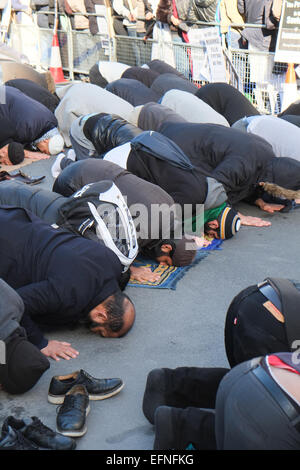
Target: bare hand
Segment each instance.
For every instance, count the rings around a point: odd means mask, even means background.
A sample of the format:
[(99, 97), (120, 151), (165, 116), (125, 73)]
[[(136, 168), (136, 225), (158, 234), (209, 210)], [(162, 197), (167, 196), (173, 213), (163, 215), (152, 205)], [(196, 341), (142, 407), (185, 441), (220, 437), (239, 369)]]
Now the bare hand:
[(149, 12), (145, 15), (145, 19), (149, 21), (150, 20), (154, 17), (153, 13)]
[(199, 247), (206, 247), (210, 245), (211, 243), (211, 241), (206, 239), (205, 237), (194, 237), (195, 244)]
[(130, 13), (128, 16), (129, 21), (131, 22), (135, 22), (136, 20), (136, 18), (134, 14)]
[(270, 213), (274, 213), (275, 211), (279, 211), (285, 207), (285, 206), (281, 204), (267, 203), (261, 199), (257, 199), (255, 202), (258, 207), (262, 210)]
[(257, 217), (249, 216), (245, 216), (240, 213), (238, 213), (239, 216), (241, 221), (241, 225), (247, 226), (264, 227), (271, 226), (271, 222), (263, 220), (263, 219)]
[(57, 341), (55, 340), (50, 340), (47, 346), (40, 351), (45, 355), (45, 356), (50, 357), (58, 361), (62, 358), (68, 360), (72, 358), (76, 358), (78, 356), (79, 352), (72, 348), (70, 343)]
[(171, 21), (174, 26), (178, 26), (181, 22), (182, 21), (172, 15), (171, 17)]
[(141, 267), (132, 267), (131, 265), (130, 269), (131, 279), (134, 280), (141, 282), (154, 282), (160, 279), (160, 274), (152, 272), (151, 268)]
[(38, 152), (34, 152), (26, 150), (25, 149), (24, 154), (25, 158), (29, 158), (29, 159), (37, 161), (38, 160), (50, 159), (50, 155), (44, 153)]

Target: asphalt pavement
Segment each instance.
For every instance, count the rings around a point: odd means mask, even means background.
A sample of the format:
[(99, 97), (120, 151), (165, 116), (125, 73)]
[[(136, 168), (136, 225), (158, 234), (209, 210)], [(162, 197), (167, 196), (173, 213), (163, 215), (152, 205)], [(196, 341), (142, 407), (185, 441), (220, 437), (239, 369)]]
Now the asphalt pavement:
[[(239, 209), (245, 214), (259, 216), (271, 221), (273, 226), (266, 228), (243, 227), (234, 238), (224, 242), (220, 251), (213, 251), (197, 265), (188, 271), (178, 284), (176, 290), (153, 289), (130, 287), (126, 290), (136, 306), (137, 317), (133, 328), (124, 338), (110, 339), (98, 337), (83, 328), (53, 332), (46, 336), (50, 339), (69, 341), (80, 353), (77, 359), (55, 361), (51, 359), (51, 366), (32, 390), (22, 395), (15, 396), (0, 392), (0, 425), (9, 414), (19, 418), (37, 416), (48, 426), (55, 430), (56, 420), (56, 406), (47, 402), (48, 388), (52, 375), (64, 375), (82, 368), (95, 377), (121, 377), (126, 385), (119, 394), (109, 399), (91, 402), (91, 411), (87, 418), (88, 432), (81, 438), (77, 439), (77, 450), (151, 450), (153, 445), (154, 430), (143, 415), (142, 402), (147, 375), (153, 368), (164, 367), (174, 368), (180, 366), (229, 367), (224, 349), (224, 326), (227, 309), (233, 297), (243, 289), (262, 280), (268, 276), (300, 279), (300, 252), (299, 247), (300, 209), (286, 214), (268, 214), (243, 203)], [(23, 169), (31, 176), (47, 175), (41, 186), (51, 189), (53, 182), (50, 169), (55, 157), (31, 164)]]

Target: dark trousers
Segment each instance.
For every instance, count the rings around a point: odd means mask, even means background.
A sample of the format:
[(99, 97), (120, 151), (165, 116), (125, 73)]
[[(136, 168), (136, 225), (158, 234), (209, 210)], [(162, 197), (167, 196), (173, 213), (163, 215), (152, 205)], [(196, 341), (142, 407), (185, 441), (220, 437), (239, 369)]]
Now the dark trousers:
[(176, 448), (183, 449), (190, 444), (195, 448), (199, 450), (209, 449), (211, 450), (216, 449), (215, 432), (215, 415), (214, 410), (216, 402), (217, 391), (220, 383), (224, 376), (228, 373), (229, 369), (223, 368), (208, 368), (186, 367), (181, 367), (176, 369), (164, 369), (165, 373), (165, 401), (167, 406), (182, 409), (174, 412), (174, 419), (176, 430)]

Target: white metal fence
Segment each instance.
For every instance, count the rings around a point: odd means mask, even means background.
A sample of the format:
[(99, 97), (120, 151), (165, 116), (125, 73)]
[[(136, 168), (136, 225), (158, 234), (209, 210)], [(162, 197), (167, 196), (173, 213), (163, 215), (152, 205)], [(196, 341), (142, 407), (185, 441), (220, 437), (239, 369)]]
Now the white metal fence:
[[(79, 74), (88, 76), (90, 68), (99, 60), (116, 61), (132, 65), (141, 65), (150, 61), (154, 44), (158, 46), (158, 50), (163, 51), (166, 46), (163, 42), (158, 43), (152, 39), (146, 39), (126, 36), (90, 34), (89, 30), (80, 31), (72, 29), (70, 18), (65, 15), (59, 14), (64, 19), (60, 23), (64, 27), (58, 30), (58, 35), (63, 69), (71, 81)], [(225, 41), (222, 40), (224, 60), (226, 71), (226, 81), (241, 91), (261, 112), (274, 114), (280, 111), (282, 88), (285, 78), (286, 65), (274, 63), (274, 53), (268, 53), (242, 49), (233, 49), (225, 46)], [(39, 69), (48, 69), (50, 62), (53, 30), (38, 27), (36, 17), (33, 25), (11, 24), (7, 38), (8, 44), (25, 55), (29, 56), (30, 64)], [(192, 72), (194, 57), (204, 57), (206, 52), (202, 46), (192, 44), (173, 42), (172, 45), (174, 54), (176, 58), (176, 66), (189, 79), (194, 81)], [(195, 81), (200, 86), (206, 81)]]

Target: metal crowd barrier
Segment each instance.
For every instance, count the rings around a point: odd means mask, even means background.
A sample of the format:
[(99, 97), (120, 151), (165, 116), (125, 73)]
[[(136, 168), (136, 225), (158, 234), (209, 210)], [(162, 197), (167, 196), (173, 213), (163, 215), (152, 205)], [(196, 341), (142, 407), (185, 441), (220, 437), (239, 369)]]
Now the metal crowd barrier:
[[(84, 76), (88, 76), (90, 68), (99, 60), (116, 61), (132, 65), (142, 65), (150, 61), (152, 57), (152, 50), (154, 46), (160, 51), (163, 58), (167, 48), (170, 48), (170, 44), (160, 43), (151, 39), (144, 40), (143, 38), (124, 36), (110, 36), (101, 34), (91, 35), (89, 30), (80, 31), (72, 29), (69, 17), (60, 13), (58, 14), (63, 17), (64, 28), (58, 30), (58, 35), (63, 71), (68, 74), (70, 80), (74, 80), (77, 74)], [(280, 99), (285, 78), (286, 65), (274, 63), (274, 53), (259, 52), (246, 49), (233, 49), (229, 46), (225, 48), (222, 40), (227, 82), (241, 91), (258, 109), (262, 113), (275, 114), (280, 111)], [(34, 24), (30, 26), (12, 23), (8, 35), (8, 45), (29, 57), (30, 64), (41, 70), (48, 69), (50, 63), (53, 29), (37, 27), (37, 16), (35, 16)], [(194, 81), (192, 76), (193, 58), (205, 56), (204, 48), (193, 44), (173, 42), (172, 47), (176, 62), (176, 68), (188, 78), (200, 86), (208, 82), (205, 81)], [(90, 13), (86, 16), (102, 16)], [(217, 23), (213, 23), (208, 25), (216, 27)], [(40, 12), (43, 14), (48, 13), (53, 15), (53, 12)]]

